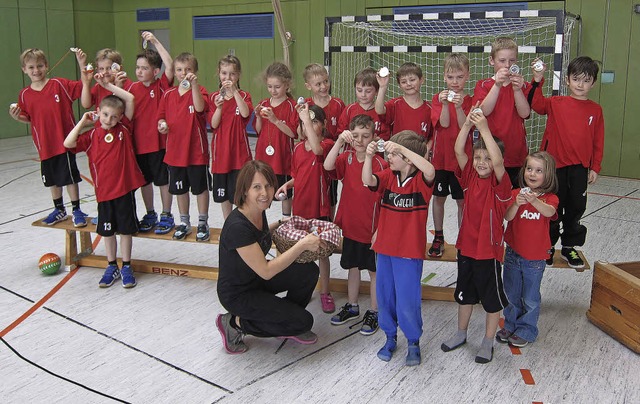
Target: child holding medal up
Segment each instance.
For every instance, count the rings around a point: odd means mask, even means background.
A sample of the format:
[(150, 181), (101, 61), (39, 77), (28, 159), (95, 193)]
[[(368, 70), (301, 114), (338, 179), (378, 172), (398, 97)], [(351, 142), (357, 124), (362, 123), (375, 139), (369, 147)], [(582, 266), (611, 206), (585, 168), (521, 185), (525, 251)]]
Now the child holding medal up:
[[(294, 140), (297, 136), (296, 130), (299, 120), (295, 102), (290, 93), (290, 89), (292, 82), (292, 75), (290, 70), (284, 63), (276, 62), (267, 67), (264, 76), (264, 80), (271, 97), (263, 100), (256, 107), (255, 121), (254, 126), (258, 136), (255, 154), (255, 159), (268, 163), (274, 170), (280, 187), (291, 179), (291, 164)], [(288, 191), (286, 197), (282, 202), (282, 215), (288, 218), (291, 214), (291, 191)]]

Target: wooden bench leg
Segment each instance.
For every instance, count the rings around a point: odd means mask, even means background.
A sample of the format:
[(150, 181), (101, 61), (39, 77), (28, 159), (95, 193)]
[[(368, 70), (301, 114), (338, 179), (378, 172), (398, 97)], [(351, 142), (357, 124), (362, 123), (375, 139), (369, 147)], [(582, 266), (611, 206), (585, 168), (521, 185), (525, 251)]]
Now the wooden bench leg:
[(75, 264), (76, 258), (78, 254), (77, 249), (77, 232), (73, 230), (66, 230), (65, 241), (65, 265), (69, 271), (75, 269)]

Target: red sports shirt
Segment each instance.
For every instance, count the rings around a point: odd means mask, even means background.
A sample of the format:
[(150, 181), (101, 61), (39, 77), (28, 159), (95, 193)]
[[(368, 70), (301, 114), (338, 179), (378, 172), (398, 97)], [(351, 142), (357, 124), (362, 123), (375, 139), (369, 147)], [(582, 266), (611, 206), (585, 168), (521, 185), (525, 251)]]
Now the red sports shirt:
[(157, 118), (166, 120), (169, 131), (167, 135), (166, 151), (164, 162), (168, 165), (176, 167), (185, 167), (197, 165), (209, 165), (209, 149), (206, 128), (206, 118), (208, 102), (207, 90), (200, 85), (200, 91), (205, 103), (205, 109), (201, 112), (194, 112), (192, 89), (180, 96), (179, 87), (173, 87), (165, 92), (161, 102)]
[(136, 154), (143, 154), (155, 152), (166, 148), (166, 135), (163, 135), (158, 132), (158, 121), (157, 116), (159, 108), (163, 95), (171, 86), (165, 74), (146, 87), (142, 82), (135, 82), (125, 89), (135, 96), (135, 105), (133, 123), (133, 137)]
[(547, 122), (541, 145), (541, 149), (549, 152), (556, 160), (556, 168), (579, 164), (600, 173), (604, 144), (604, 119), (602, 109), (598, 104), (590, 100), (579, 100), (569, 96), (556, 96), (545, 98), (541, 92), (542, 83), (535, 89), (532, 106), (535, 112), (547, 116)]
[[(241, 117), (235, 98), (225, 101), (222, 106), (222, 111), (221, 120), (218, 128), (213, 130), (211, 146), (211, 153), (212, 159), (211, 172), (215, 174), (225, 174), (235, 170), (239, 170), (246, 162), (251, 160), (252, 158), (246, 127), (249, 122), (253, 109), (250, 93), (239, 90), (240, 95), (247, 105), (249, 109), (249, 115), (245, 118)], [(207, 122), (211, 122), (213, 115), (216, 111), (217, 107), (214, 100), (219, 94), (219, 90), (210, 95), (209, 102), (209, 112), (207, 115)]]
[[(291, 175), (291, 162), (294, 144), (294, 140), (279, 130), (276, 126), (266, 119), (262, 119), (262, 127), (258, 137), (255, 153), (255, 159), (263, 161), (269, 164), (277, 175)], [(269, 99), (262, 100), (258, 105), (273, 108), (273, 112), (278, 119), (282, 121), (296, 134), (299, 121), (299, 117), (295, 107), (295, 102), (292, 98), (288, 98), (276, 107), (272, 107)], [(266, 153), (266, 148), (270, 145), (275, 149), (275, 153), (270, 156)]]
[[(358, 161), (355, 150), (347, 150), (337, 157), (335, 170), (328, 173), (334, 178), (342, 181), (342, 189), (337, 210), (335, 222), (342, 230), (343, 236), (361, 243), (370, 244), (374, 233), (377, 228), (381, 202), (381, 193), (373, 192), (362, 183), (362, 169), (364, 163)], [(374, 154), (372, 162), (372, 173), (377, 173), (387, 168), (389, 164), (381, 157)]]
[(400, 132), (404, 130), (410, 130), (426, 138), (430, 137), (432, 133), (431, 119), (432, 107), (427, 101), (423, 101), (422, 105), (418, 108), (414, 108), (409, 105), (403, 97), (398, 97), (385, 101), (386, 113), (378, 116), (380, 120), (390, 127), (390, 131), (392, 135)]
[(363, 114), (371, 116), (375, 123), (374, 137), (377, 136), (385, 140), (389, 140), (390, 136), (390, 128), (384, 123), (380, 119), (374, 108), (365, 111), (357, 102), (347, 106), (343, 111), (338, 121), (337, 133), (339, 134), (349, 129), (350, 123), (353, 118), (358, 115)]
[[(325, 126), (330, 136), (329, 138), (335, 141), (338, 137), (340, 132), (338, 132), (338, 121), (343, 111), (346, 107), (344, 102), (339, 98), (331, 97), (329, 103), (323, 109), (327, 121)], [(312, 98), (308, 98), (305, 101), (310, 105), (315, 105)]]
[(372, 248), (378, 253), (396, 257), (422, 259), (426, 259), (426, 225), (430, 199), (433, 192), (433, 186), (426, 183), (422, 172), (418, 170), (401, 182), (399, 173), (388, 168), (375, 174), (378, 180), (378, 185), (373, 190), (383, 192), (382, 203), (379, 218), (378, 233)]
[[(514, 91), (511, 85), (500, 87), (499, 95), (494, 110), (486, 117), (492, 134), (502, 140), (505, 146), (504, 159), (504, 163), (505, 167), (521, 167), (528, 153), (528, 147), (526, 141), (526, 132), (524, 124), (524, 119), (519, 116), (515, 107)], [(475, 105), (477, 101), (483, 101), (495, 83), (493, 78), (478, 81), (475, 88), (472, 105)], [(522, 90), (526, 98), (531, 90), (531, 83), (524, 83)]]
[[(515, 216), (512, 220), (507, 222), (507, 228), (505, 234), (505, 242), (522, 257), (528, 260), (546, 260), (549, 256), (549, 250), (551, 247), (549, 227), (551, 220), (557, 220), (557, 213), (551, 217), (546, 217), (539, 213), (537, 209), (529, 203), (519, 206)], [(559, 202), (558, 197), (554, 194), (544, 194), (538, 197), (541, 201), (552, 206), (557, 209)], [(518, 196), (520, 189), (512, 189), (512, 202)]]
[(19, 93), (18, 106), (30, 122), (32, 139), (42, 161), (67, 152), (63, 144), (66, 136), (75, 126), (75, 120), (72, 107), (73, 102), (80, 97), (83, 83), (62, 78), (50, 78), (41, 91), (37, 91), (28, 86)]
[[(457, 169), (458, 165), (454, 148), (455, 144), (460, 128), (458, 124), (456, 108), (454, 104), (448, 103), (450, 122), (449, 126), (445, 128), (440, 125), (440, 116), (442, 111), (443, 105), (439, 100), (439, 94), (435, 94), (432, 100), (431, 121), (434, 128), (433, 155), (431, 162), (437, 170), (445, 170), (453, 172)], [(465, 115), (468, 115), (472, 105), (472, 99), (469, 95), (465, 95), (462, 106)], [(465, 146), (465, 150), (469, 156), (472, 156), (472, 132), (470, 132)]]
[(98, 120), (95, 125), (94, 129), (79, 136), (77, 142), (76, 150), (86, 152), (98, 202), (113, 200), (144, 185), (145, 181), (141, 171), (138, 167), (134, 152), (132, 136), (127, 126), (121, 122), (109, 130), (102, 129)]
[[(92, 104), (95, 108), (99, 107), (100, 103), (105, 96), (113, 95), (113, 92), (110, 91), (101, 86), (97, 82), (91, 90), (91, 100)], [(128, 88), (134, 83), (130, 79), (126, 78), (123, 84), (123, 90)]]
[(334, 145), (334, 141), (330, 139), (322, 139), (321, 144), (323, 151), (323, 155), (316, 155), (312, 150), (306, 150), (304, 141), (299, 142), (294, 149), (292, 163), (292, 176), (295, 180), (294, 187), (294, 195), (292, 205), (293, 214), (308, 219), (330, 216), (331, 211), (330, 206), (330, 198), (329, 194), (330, 180), (328, 173), (324, 170), (323, 165), (326, 156)]
[(459, 181), (464, 193), (464, 205), (462, 221), (457, 240), (456, 247), (462, 255), (479, 260), (488, 259), (495, 259), (502, 262), (504, 254), (504, 229), (503, 224), (505, 211), (513, 201), (511, 195), (511, 183), (506, 172), (499, 184), (493, 171), (489, 178), (480, 178), (473, 166), (472, 160), (469, 160), (465, 166), (464, 170), (456, 169), (455, 174)]

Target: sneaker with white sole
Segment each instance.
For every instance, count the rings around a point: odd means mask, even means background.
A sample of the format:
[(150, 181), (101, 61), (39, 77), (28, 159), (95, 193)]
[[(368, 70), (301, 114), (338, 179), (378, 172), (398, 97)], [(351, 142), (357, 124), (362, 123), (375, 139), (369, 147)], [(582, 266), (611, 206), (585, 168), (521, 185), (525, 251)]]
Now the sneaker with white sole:
[(439, 237), (435, 237), (433, 241), (432, 246), (429, 248), (428, 253), (429, 257), (435, 258), (440, 257), (442, 257), (444, 250), (444, 239)]
[(178, 226), (177, 226), (175, 231), (173, 235), (173, 239), (177, 240), (181, 240), (185, 239), (187, 235), (191, 234), (191, 226), (185, 223), (182, 223)]
[(378, 312), (371, 310), (367, 310), (363, 318), (363, 323), (360, 330), (360, 334), (368, 336), (373, 334), (377, 331), (379, 327), (378, 320)]
[(585, 267), (584, 262), (574, 247), (564, 247), (563, 245), (561, 252), (561, 256), (568, 264), (572, 268), (577, 269), (581, 269)]
[(61, 210), (57, 208), (54, 208), (54, 209), (42, 222), (46, 224), (47, 225), (52, 225), (61, 221), (68, 219), (68, 216), (65, 210)]
[(345, 323), (356, 319), (360, 316), (359, 312), (359, 308), (357, 305), (355, 306), (349, 303), (346, 303), (337, 314), (332, 317), (330, 321), (332, 325), (340, 325)]
[(527, 346), (530, 342), (518, 336), (514, 333), (508, 339), (509, 344), (512, 346), (520, 348), (523, 347)]
[(208, 241), (210, 237), (210, 233), (209, 226), (206, 224), (202, 224), (197, 226), (196, 241), (202, 242), (207, 241)]
[(121, 273), (122, 283), (123, 288), (132, 288), (136, 286), (137, 284), (136, 280), (133, 274), (133, 271), (130, 265), (123, 265), (123, 266), (120, 272)]
[(103, 288), (110, 287), (120, 276), (120, 271), (117, 265), (111, 265), (110, 263), (107, 267), (99, 283), (99, 287)]
[(509, 331), (504, 328), (501, 328), (496, 334), (496, 340), (501, 343), (507, 343), (509, 340), (509, 338), (513, 333)]
[(72, 219), (74, 227), (78, 228), (87, 226), (87, 222), (86, 218), (88, 215), (83, 212), (79, 209), (76, 209), (72, 211)]

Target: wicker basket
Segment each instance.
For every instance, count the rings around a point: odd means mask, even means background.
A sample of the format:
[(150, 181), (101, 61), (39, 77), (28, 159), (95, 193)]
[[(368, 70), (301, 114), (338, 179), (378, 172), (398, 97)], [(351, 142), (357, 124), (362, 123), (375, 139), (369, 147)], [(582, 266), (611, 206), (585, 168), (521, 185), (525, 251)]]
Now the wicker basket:
[[(337, 246), (332, 240), (336, 240), (336, 231), (339, 236), (340, 228), (331, 222), (321, 221), (316, 219), (308, 220), (295, 216), (289, 221), (284, 223), (275, 230), (272, 234), (272, 238), (278, 251), (282, 253), (286, 251), (296, 244), (299, 240), (308, 234), (312, 225), (323, 228), (323, 232), (319, 234), (320, 238), (327, 242), (315, 252), (306, 250), (301, 253), (294, 261), (298, 263), (305, 263), (317, 261), (318, 259), (328, 257), (333, 253)], [(297, 235), (293, 238), (287, 234), (286, 227), (291, 229), (292, 225), (296, 231)], [(331, 233), (331, 237), (327, 236)]]

